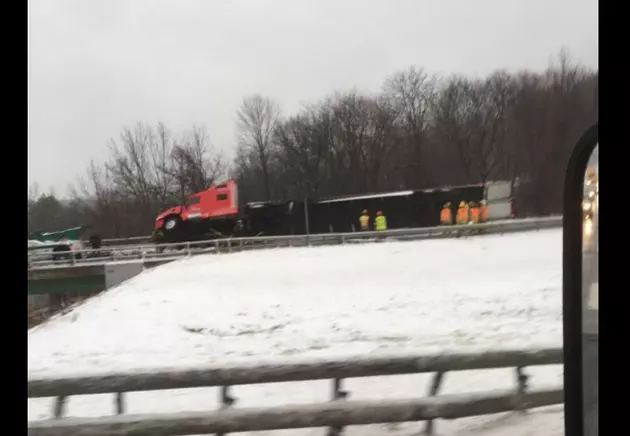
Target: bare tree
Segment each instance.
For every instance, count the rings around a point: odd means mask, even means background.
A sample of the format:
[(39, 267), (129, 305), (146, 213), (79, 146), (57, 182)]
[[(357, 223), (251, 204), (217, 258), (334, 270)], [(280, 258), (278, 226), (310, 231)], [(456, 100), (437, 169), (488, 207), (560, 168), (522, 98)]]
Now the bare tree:
[(452, 78), (441, 92), (435, 104), (434, 125), (442, 140), (454, 148), (463, 168), (471, 182), (479, 182), (484, 183), (499, 171), (503, 162), (501, 153), (505, 134), (504, 125), (511, 97), (509, 83), (505, 81), (505, 75), (498, 74), (484, 81), (478, 80), (473, 81), (458, 77)]
[(265, 196), (268, 201), (272, 196), (272, 190), (270, 174), (270, 167), (274, 152), (273, 148), (274, 144), (273, 139), (274, 132), (280, 115), (280, 111), (278, 106), (273, 100), (257, 95), (245, 98), (237, 115), (238, 119), (238, 143), (243, 153), (249, 153), (256, 158), (256, 165), (259, 167), (262, 174)]
[(262, 180), (263, 180), (259, 166), (256, 162), (257, 159), (252, 150), (248, 150), (240, 146), (236, 151), (236, 155), (231, 167), (230, 172), (231, 177), (239, 182), (239, 198), (241, 202), (256, 201), (260, 201), (266, 198), (266, 191), (263, 185)]
[(165, 205), (173, 199), (172, 186), (174, 182), (170, 169), (171, 163), (171, 155), (174, 145), (172, 137), (172, 133), (161, 121), (157, 126), (154, 133), (149, 136), (149, 157), (151, 162), (152, 174), (152, 192), (155, 202), (160, 205)]
[(119, 188), (121, 193), (139, 200), (143, 207), (153, 209), (153, 197), (155, 182), (154, 161), (152, 154), (153, 149), (152, 145), (155, 141), (155, 135), (152, 128), (146, 124), (138, 123), (133, 129), (125, 128), (120, 136), (120, 145), (112, 140), (110, 145), (111, 157), (110, 161), (106, 164), (107, 170), (111, 173), (114, 184)]
[(71, 198), (80, 205), (86, 220), (91, 224), (95, 232), (107, 237), (131, 236), (132, 229), (129, 224), (129, 220), (122, 216), (121, 211), (122, 196), (117, 195), (113, 182), (105, 165), (99, 165), (91, 160), (84, 177), (79, 177), (71, 192)]
[(368, 107), (370, 124), (369, 133), (361, 150), (362, 165), (364, 169), (365, 185), (368, 191), (376, 191), (384, 189), (388, 184), (388, 175), (394, 168), (396, 164), (392, 159), (401, 144), (401, 133), (395, 123), (400, 114), (399, 108), (388, 98), (372, 98)]
[(333, 118), (330, 153), (328, 155), (328, 166), (329, 176), (335, 184), (349, 193), (364, 192), (368, 189), (364, 163), (363, 148), (370, 132), (370, 102), (368, 98), (361, 95), (354, 90), (345, 94), (337, 94), (330, 102)]
[(326, 129), (325, 121), (322, 117), (323, 113), (316, 105), (305, 109), (302, 114), (297, 115), (279, 124), (275, 133), (275, 139), (279, 153), (279, 162), (283, 165), (282, 172), (286, 175), (290, 175), (293, 179), (286, 182), (290, 184), (298, 184), (300, 189), (298, 195), (316, 196), (320, 193), (323, 163), (329, 148), (329, 137), (322, 137)]
[(172, 162), (170, 172), (176, 181), (177, 185), (177, 192), (182, 200), (188, 194), (201, 191), (207, 188), (220, 178), (224, 176), (226, 168), (222, 154), (214, 152), (210, 144), (208, 135), (204, 127), (194, 126), (191, 130), (185, 134), (181, 144), (175, 145), (171, 153)]
[(430, 109), (436, 93), (437, 77), (430, 75), (421, 68), (411, 66), (406, 70), (398, 72), (387, 79), (383, 87), (384, 96), (389, 99), (398, 112), (396, 123), (404, 138), (404, 144), (400, 149), (401, 153), (397, 166), (397, 171), (402, 171), (404, 180), (407, 185), (421, 185), (428, 182), (422, 171), (423, 149), (427, 142), (427, 130), (431, 121)]

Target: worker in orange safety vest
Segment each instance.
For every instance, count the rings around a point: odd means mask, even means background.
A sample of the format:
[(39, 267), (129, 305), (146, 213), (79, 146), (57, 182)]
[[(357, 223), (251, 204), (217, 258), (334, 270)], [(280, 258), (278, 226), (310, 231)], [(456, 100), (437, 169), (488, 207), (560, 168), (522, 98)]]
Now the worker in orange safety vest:
[(452, 225), (453, 223), (451, 207), (451, 203), (450, 202), (446, 202), (443, 207), (440, 214), (440, 224), (443, 225)]
[(478, 224), (480, 221), (480, 207), (475, 203), (474, 202), (470, 202), (470, 222), (473, 224)]
[(469, 220), (469, 208), (467, 203), (463, 201), (461, 201), (458, 208), (456, 218), (456, 223), (459, 225), (467, 224)]

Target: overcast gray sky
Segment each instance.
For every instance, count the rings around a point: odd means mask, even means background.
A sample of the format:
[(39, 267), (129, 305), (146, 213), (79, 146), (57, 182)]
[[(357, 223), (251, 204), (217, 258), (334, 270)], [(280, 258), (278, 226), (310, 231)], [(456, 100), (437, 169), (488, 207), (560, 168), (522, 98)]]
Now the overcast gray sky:
[(353, 88), (376, 92), (387, 75), (413, 64), (437, 73), (486, 74), (497, 68), (543, 70), (563, 46), (569, 50), (574, 60), (597, 68), (598, 25), (597, 0), (220, 0), (29, 0), (28, 59), (28, 160), (29, 182), (37, 181), (42, 190), (53, 188), (62, 195), (93, 158), (101, 161), (107, 157), (107, 142), (136, 121), (163, 122), (175, 132), (197, 124), (205, 125), (215, 146), (229, 153), (235, 144), (235, 113), (244, 96), (256, 92), (275, 98), (286, 112), (296, 111), (303, 102), (318, 100), (333, 91)]

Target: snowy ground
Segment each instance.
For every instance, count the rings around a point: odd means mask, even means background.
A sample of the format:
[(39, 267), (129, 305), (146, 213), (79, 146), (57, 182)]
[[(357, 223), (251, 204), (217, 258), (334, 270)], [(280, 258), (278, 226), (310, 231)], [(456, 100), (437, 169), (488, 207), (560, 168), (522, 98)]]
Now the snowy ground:
[[(29, 331), (29, 376), (50, 376), (155, 367), (199, 365), (224, 362), (384, 353), (453, 351), (536, 346), (561, 346), (561, 229), (453, 240), (434, 240), (309, 248), (280, 249), (220, 255), (204, 255), (171, 263), (147, 272), (102, 295), (70, 313)], [(482, 434), (487, 435), (563, 435), (562, 406), (534, 410), (526, 416), (507, 414), (450, 421), (437, 421), (438, 435)], [(328, 381), (238, 387), (234, 390), (239, 406), (270, 405), (328, 400), (331, 389)], [(215, 406), (218, 395), (214, 388), (130, 394), (129, 413), (207, 410)], [(398, 398), (424, 395), (428, 388), (428, 374), (348, 380), (347, 387), (354, 399)], [(514, 376), (511, 370), (448, 373), (442, 394), (514, 387)], [(112, 413), (113, 401), (110, 395), (70, 398), (68, 411), (71, 416), (98, 416)], [(415, 435), (423, 424), (349, 428), (348, 435)], [(562, 384), (561, 367), (529, 368), (532, 387)], [(29, 420), (49, 417), (51, 399), (29, 400)], [(321, 429), (255, 433), (251, 434), (306, 435), (322, 434)]]

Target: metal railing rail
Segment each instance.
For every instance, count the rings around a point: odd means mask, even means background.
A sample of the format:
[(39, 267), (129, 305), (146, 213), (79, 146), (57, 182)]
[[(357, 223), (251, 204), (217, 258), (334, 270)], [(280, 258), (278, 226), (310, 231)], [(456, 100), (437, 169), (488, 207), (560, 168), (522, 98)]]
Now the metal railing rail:
[[(31, 378), (28, 382), (28, 398), (56, 397), (53, 413), (54, 419), (28, 422), (29, 434), (34, 436), (51, 435), (175, 435), (237, 432), (329, 426), (329, 435), (339, 435), (345, 426), (395, 422), (426, 421), (426, 433), (432, 434), (434, 418), (450, 419), (560, 404), (564, 401), (562, 388), (529, 390), (524, 367), (563, 364), (562, 348), (549, 348), (545, 349), (492, 351), (480, 353), (456, 353), (436, 355), (412, 355), (318, 360), (289, 363), (272, 363), (252, 365), (218, 366), (181, 370), (150, 371), (53, 379)], [(332, 379), (332, 394), (330, 402), (314, 404), (256, 408), (232, 408), (237, 401), (230, 393), (230, 387), (237, 385), (317, 380)], [(124, 416), (125, 410), (124, 393), (131, 392), (189, 388), (220, 387), (221, 408), (215, 411), (193, 413), (189, 412)], [(343, 379), (350, 378), (426, 373), (434, 372), (427, 398), (369, 401), (348, 401), (349, 392), (342, 389)], [(491, 391), (454, 395), (437, 396), (448, 371), (475, 370), (515, 367), (516, 389), (506, 391)], [(104, 394), (113, 393), (117, 416), (94, 418), (63, 418), (67, 398), (74, 395)]]
[(34, 254), (29, 253), (29, 269), (35, 269), (57, 265), (103, 264), (111, 261), (126, 260), (144, 260), (168, 258), (180, 258), (200, 254), (241, 251), (251, 249), (341, 244), (382, 239), (412, 240), (455, 237), (466, 235), (500, 233), (535, 230), (558, 227), (562, 225), (562, 217), (554, 217), (499, 221), (472, 225), (458, 225), (423, 228), (413, 228), (393, 229), (379, 232), (375, 231), (315, 234), (307, 235), (291, 235), (226, 238), (201, 241), (145, 245), (120, 246), (115, 248), (107, 247), (96, 250), (87, 249), (67, 252), (69, 259), (57, 260), (38, 260)]
[[(148, 242), (151, 240), (151, 236), (150, 235), (146, 236), (141, 236), (121, 238), (110, 238), (101, 240), (102, 244), (111, 245), (116, 245), (120, 243), (124, 245), (124, 244), (129, 243), (139, 243)], [(87, 243), (90, 241), (81, 241)]]

